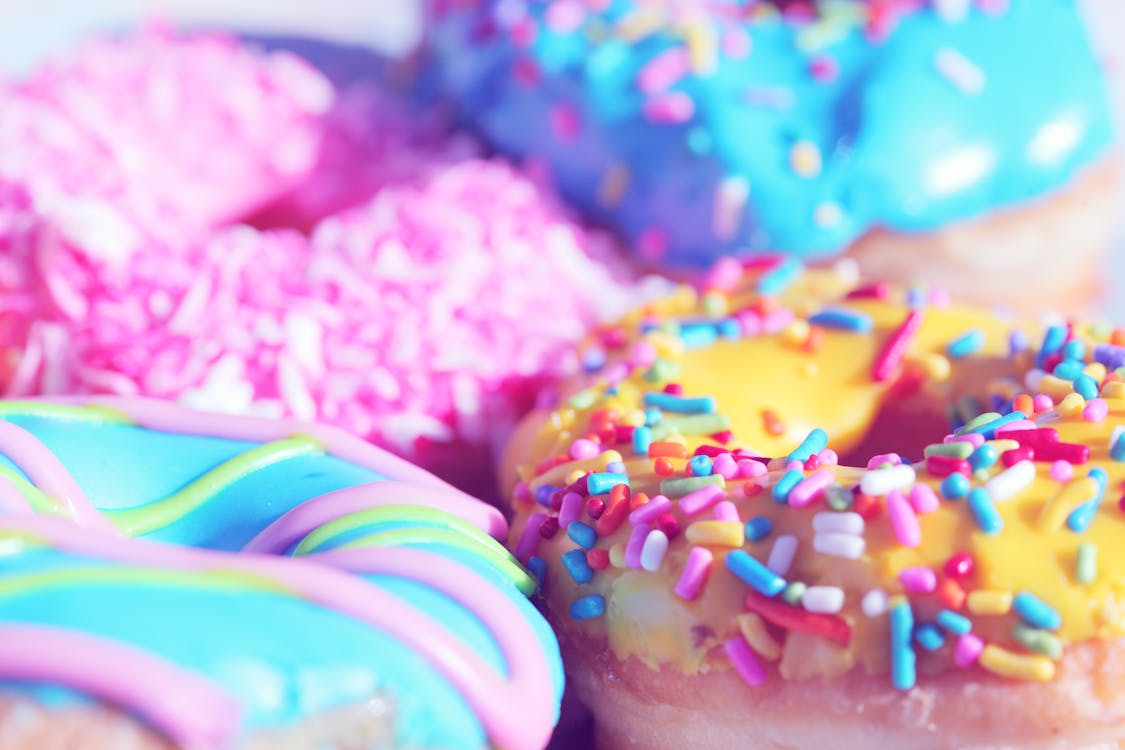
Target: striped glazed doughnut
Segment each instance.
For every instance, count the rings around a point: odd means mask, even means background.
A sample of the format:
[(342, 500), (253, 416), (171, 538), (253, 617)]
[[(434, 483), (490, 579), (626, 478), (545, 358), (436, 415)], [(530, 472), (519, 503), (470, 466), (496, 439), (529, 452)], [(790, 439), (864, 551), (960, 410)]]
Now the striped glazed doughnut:
[(850, 267), (808, 272), (791, 259), (757, 264), (722, 263), (700, 288), (687, 288), (593, 334), (580, 353), (588, 371), (563, 387), (556, 406), (528, 417), (509, 447), (504, 473), (513, 491), (515, 554), (540, 576), (572, 684), (594, 712), (605, 748), (1111, 747), (1125, 738), (1125, 616), (1120, 605), (1125, 578), (1125, 517), (1117, 502), (1125, 475), (1125, 330), (1092, 323), (1016, 324), (928, 292), (860, 282)]
[[(506, 0), (444, 0), (437, 2), (431, 46), (446, 87), (469, 121), (502, 151), (548, 164), (563, 195), (584, 211), (620, 231), (643, 260), (668, 268), (705, 267), (723, 254), (785, 251), (807, 260), (850, 252), (872, 276), (903, 281), (930, 279), (985, 303), (1027, 304), (1029, 299), (990, 282), (998, 273), (1019, 284), (1051, 282), (1037, 304), (1086, 304), (1112, 232), (1111, 125), (1103, 77), (1073, 0), (906, 0), (823, 2), (612, 0), (593, 2)], [(1054, 251), (1066, 242), (1065, 263)]]
[(554, 637), (526, 599), (536, 583), (493, 538), (505, 535), (507, 525), (497, 511), (462, 494), (421, 470), (334, 428), (300, 423), (210, 415), (152, 401), (102, 398), (83, 401), (0, 401), (0, 745), (6, 748), (348, 748), (542, 748), (557, 716), (562, 679)]

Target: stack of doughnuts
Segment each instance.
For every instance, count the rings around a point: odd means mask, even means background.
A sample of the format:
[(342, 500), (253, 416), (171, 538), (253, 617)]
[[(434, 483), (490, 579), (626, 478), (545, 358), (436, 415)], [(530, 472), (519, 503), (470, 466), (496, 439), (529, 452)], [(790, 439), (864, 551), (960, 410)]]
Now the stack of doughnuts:
[[(705, 267), (721, 255), (782, 251), (809, 261), (848, 253), (869, 275), (905, 283), (924, 280), (945, 285), (961, 298), (1022, 308), (1073, 309), (1090, 301), (1111, 239), (1113, 196), (1110, 120), (1101, 70), (1072, 0), (828, 2), (702, 2), (447, 0), (437, 3), (430, 43), (444, 82), (468, 122), (501, 151), (546, 164), (562, 194), (589, 215), (616, 229), (644, 262), (672, 268)], [(1028, 284), (1043, 287), (1032, 300), (1018, 291)]]

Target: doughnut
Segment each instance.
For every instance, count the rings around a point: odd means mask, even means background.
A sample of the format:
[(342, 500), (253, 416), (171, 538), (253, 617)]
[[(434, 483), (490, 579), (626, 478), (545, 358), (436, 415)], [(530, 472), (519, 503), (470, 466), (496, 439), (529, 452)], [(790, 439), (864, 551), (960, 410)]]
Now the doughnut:
[(153, 400), (93, 397), (87, 399), (0, 401), (0, 736), (3, 748), (177, 748), (205, 750), (232, 748), (541, 748), (551, 734), (561, 693), (561, 668), (554, 636), (525, 597), (537, 583), (497, 541), (508, 529), (500, 513), (410, 464), (330, 426), (204, 413)]
[(811, 270), (790, 257), (741, 261), (727, 258), (703, 279), (591, 333), (578, 352), (586, 372), (561, 383), (555, 403), (528, 415), (511, 440), (503, 471), (514, 513), (509, 547), (541, 580), (548, 616), (557, 631), (571, 687), (593, 712), (603, 748), (999, 748), (1104, 748), (1125, 739), (1125, 621), (1121, 608), (1125, 516), (1118, 502), (1125, 475), (1125, 329), (1098, 322), (1005, 319), (934, 290), (864, 281), (852, 263)]
[[(1017, 284), (1050, 284), (1051, 292), (1037, 306), (1087, 304), (1112, 231), (1112, 135), (1103, 77), (1074, 4), (1068, 0), (851, 2), (529, 2), (525, 0), (447, 0), (435, 4), (429, 47), (443, 85), (471, 125), (503, 152), (547, 164), (562, 195), (581, 210), (618, 231), (644, 262), (671, 269), (705, 268), (721, 255), (783, 251), (808, 261), (848, 252), (871, 276), (908, 283), (920, 278), (943, 283), (962, 298), (1029, 307), (1029, 297), (999, 290), (991, 280), (1001, 275)], [(1066, 263), (1058, 260), (1058, 247), (1067, 247)]]
[[(602, 317), (622, 314), (610, 301), (627, 299), (630, 281), (608, 237), (575, 223), (534, 179), (499, 161), (483, 158), (472, 140), (438, 133), (434, 113), (416, 117), (375, 75), (338, 86), (279, 51), (263, 57), (226, 36), (149, 37), (144, 34), (85, 46), (75, 66), (36, 84), (14, 106), (34, 128), (46, 125), (30, 104), (45, 88), (56, 100), (78, 85), (97, 106), (108, 107), (131, 91), (182, 85), (203, 116), (229, 99), (256, 102), (294, 89), (269, 77), (277, 59), (328, 91), (323, 114), (301, 126), (320, 147), (284, 196), (264, 195), (217, 227), (202, 220), (111, 259), (97, 249), (108, 239), (123, 248), (100, 224), (71, 234), (41, 198), (35, 181), (13, 173), (0, 188), (0, 392), (10, 397), (86, 393), (176, 399), (194, 408), (323, 421), (343, 427), (479, 493), (493, 492), (491, 442), (533, 401), (538, 382), (572, 366), (558, 354)], [(178, 133), (144, 128), (160, 113), (156, 103), (136, 102), (103, 128), (106, 141), (146, 130), (138, 148), (145, 157), (165, 154)], [(276, 153), (268, 139), (252, 148), (213, 148), (215, 137), (204, 143), (216, 163)], [(37, 170), (59, 183), (76, 202), (98, 195), (62, 179), (67, 162), (42, 159)], [(247, 69), (210, 95), (208, 71), (230, 56)], [(114, 193), (104, 205), (119, 210), (124, 224), (140, 233), (147, 222)], [(103, 68), (103, 55), (118, 79), (140, 81), (124, 92), (80, 71)], [(169, 192), (170, 212), (197, 216), (190, 204), (201, 190)], [(128, 175), (127, 193), (161, 192), (143, 172)], [(167, 168), (177, 175), (206, 160), (187, 148), (184, 165)], [(22, 136), (5, 139), (0, 128), (0, 154), (19, 152)], [(152, 46), (158, 63), (150, 76), (144, 54)], [(218, 201), (227, 189), (253, 192), (233, 181), (214, 194)], [(84, 164), (109, 158), (83, 151)]]

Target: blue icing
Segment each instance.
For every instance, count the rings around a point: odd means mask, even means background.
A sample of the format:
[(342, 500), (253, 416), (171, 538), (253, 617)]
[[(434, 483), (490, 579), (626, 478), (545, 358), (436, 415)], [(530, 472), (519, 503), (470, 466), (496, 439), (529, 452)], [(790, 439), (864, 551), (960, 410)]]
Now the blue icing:
[[(673, 32), (652, 35), (630, 46), (612, 35), (619, 21), (640, 4), (614, 0), (595, 23), (575, 33), (554, 33), (544, 24), (548, 3), (481, 2), (475, 11), (452, 11), (431, 35), (445, 87), (461, 102), (468, 118), (492, 143), (514, 155), (540, 157), (550, 165), (561, 192), (586, 212), (618, 228), (634, 243), (654, 226), (666, 234), (670, 264), (703, 265), (722, 253), (748, 249), (780, 249), (813, 256), (839, 251), (869, 229), (885, 226), (903, 232), (924, 231), (1049, 193), (1106, 153), (1113, 138), (1102, 75), (1072, 0), (1016, 0), (1007, 12), (991, 15), (974, 7), (962, 22), (944, 22), (930, 7), (906, 15), (885, 41), (872, 45), (861, 26), (841, 26), (839, 37), (812, 53), (798, 49), (809, 29), (775, 19), (746, 23), (753, 49), (742, 61), (725, 56), (712, 76), (682, 78), (670, 90), (689, 95), (696, 109), (685, 124), (653, 124), (640, 112), (647, 98), (636, 85), (638, 71), (658, 54), (683, 45)], [(482, 41), (478, 30), (483, 13), (524, 7), (540, 28), (530, 49), (517, 47), (504, 29)], [(718, 236), (715, 222), (717, 185), (732, 177), (749, 184), (748, 201), (731, 235)], [(938, 56), (951, 54), (982, 72), (983, 89), (974, 95), (938, 71)], [(791, 151), (797, 140), (816, 145), (824, 166), (812, 176), (799, 176), (791, 166)], [(616, 163), (627, 164), (628, 186), (615, 206), (598, 200), (609, 169)], [(578, 113), (579, 133), (570, 140), (552, 128), (551, 110), (561, 104)], [(812, 54), (831, 56), (840, 70), (834, 81), (818, 83), (808, 71)], [(530, 55), (543, 77), (532, 86), (519, 81), (512, 70)]]

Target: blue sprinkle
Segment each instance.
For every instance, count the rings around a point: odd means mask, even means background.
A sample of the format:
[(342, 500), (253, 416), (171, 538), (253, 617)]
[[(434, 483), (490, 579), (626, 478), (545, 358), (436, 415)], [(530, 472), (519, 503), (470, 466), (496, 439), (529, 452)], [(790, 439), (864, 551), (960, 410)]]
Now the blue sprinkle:
[(602, 473), (592, 473), (587, 476), (587, 485), (588, 493), (592, 495), (599, 495), (608, 493), (615, 485), (628, 484), (628, 477), (621, 473), (609, 472)]
[(714, 323), (695, 322), (693, 323), (686, 323), (681, 326), (679, 333), (679, 337), (687, 349), (697, 349), (709, 346), (718, 339), (718, 330)]
[(588, 373), (596, 372), (606, 364), (607, 358), (605, 351), (600, 349), (591, 349), (583, 354), (582, 363), (584, 370)]
[(643, 456), (647, 456), (649, 447), (653, 441), (651, 428), (647, 426), (639, 426), (634, 429), (632, 437), (632, 447), (635, 455)]
[(1108, 476), (1104, 469), (1096, 467), (1088, 471), (1088, 477), (1094, 479), (1098, 485), (1098, 490), (1094, 497), (1075, 508), (1068, 516), (1067, 525), (1072, 531), (1080, 533), (1086, 531), (1096, 514), (1104, 495), (1108, 480)]
[(1002, 395), (993, 393), (989, 397), (990, 410), (1002, 413), (1006, 413), (1011, 411), (1011, 401), (1004, 398)]
[(772, 522), (768, 517), (762, 516), (757, 516), (745, 522), (745, 533), (747, 541), (754, 542), (769, 536), (772, 532)]
[(685, 414), (707, 414), (715, 412), (716, 406), (714, 398), (710, 396), (688, 398), (662, 392), (647, 392), (643, 398), (644, 406), (660, 409), (665, 412)]
[(941, 482), (940, 489), (942, 495), (945, 499), (952, 500), (959, 499), (965, 496), (969, 491), (969, 480), (963, 474), (957, 473), (952, 473)]
[(1086, 352), (1086, 347), (1084, 342), (1077, 339), (1073, 339), (1066, 344), (1063, 350), (1063, 358), (1069, 360), (1083, 360)]
[(594, 573), (593, 569), (589, 565), (587, 560), (586, 551), (579, 549), (575, 549), (564, 553), (561, 557), (561, 562), (575, 582), (579, 584), (584, 584), (588, 583), (592, 580)]
[(913, 635), (916, 642), (924, 649), (928, 651), (936, 651), (944, 644), (945, 638), (941, 630), (934, 623), (923, 623), (914, 628)]
[(1125, 432), (1122, 432), (1115, 441), (1111, 449), (1110, 454), (1111, 459), (1120, 462), (1125, 460)]
[(1063, 345), (1067, 335), (1067, 327), (1064, 325), (1055, 325), (1049, 327), (1044, 335), (1043, 341), (1037, 356), (1036, 363), (1037, 367), (1042, 368), (1048, 358), (1057, 353)]
[(958, 613), (948, 609), (942, 609), (937, 616), (937, 624), (952, 634), (959, 636), (965, 635), (972, 631), (972, 623), (970, 619)]
[(546, 484), (538, 487), (534, 493), (534, 497), (537, 503), (546, 507), (550, 507), (552, 495), (560, 488)]
[(787, 462), (795, 460), (803, 462), (807, 461), (811, 456), (818, 453), (826, 448), (828, 439), (826, 432), (820, 428), (813, 428), (808, 434), (802, 442), (787, 458)]
[(727, 318), (720, 321), (716, 324), (717, 331), (720, 337), (725, 339), (732, 340), (740, 338), (742, 333), (742, 329), (738, 321), (732, 318)]
[(946, 350), (948, 355), (954, 359), (961, 359), (977, 352), (983, 347), (985, 340), (984, 333), (979, 329), (971, 329), (949, 343)]
[(539, 587), (542, 589), (547, 571), (547, 565), (546, 560), (538, 556), (532, 556), (527, 561), (525, 565), (527, 569), (536, 579)]
[(620, 461), (614, 461), (606, 463), (606, 472), (623, 475), (626, 475), (626, 467), (624, 463)]
[(697, 477), (711, 475), (713, 470), (713, 463), (711, 458), (705, 455), (692, 456), (689, 463), (692, 474)]
[(981, 434), (987, 441), (995, 438), (997, 430), (1007, 424), (1017, 421), (1023, 420), (1027, 418), (1024, 413), (1018, 411), (1014, 411), (976, 427), (969, 433)]
[(927, 294), (924, 288), (917, 286), (911, 286), (907, 291), (906, 305), (911, 309), (919, 309), (925, 307)]
[(804, 472), (798, 469), (790, 469), (779, 479), (773, 487), (771, 493), (773, 498), (780, 503), (787, 503), (789, 492), (805, 477)]
[(726, 566), (735, 575), (760, 593), (768, 597), (774, 597), (783, 591), (787, 585), (785, 579), (770, 570), (755, 558), (751, 556), (743, 550), (737, 549), (728, 553), (726, 559)]
[(891, 609), (889, 617), (891, 654), (891, 668), (892, 682), (895, 688), (904, 691), (913, 688), (916, 682), (916, 655), (911, 645), (911, 641), (914, 622), (913, 613), (908, 602), (903, 602)]
[(1083, 373), (1076, 378), (1073, 383), (1073, 390), (1086, 400), (1090, 400), (1098, 397), (1099, 393), (1099, 389), (1097, 381), (1090, 375)]
[(979, 487), (971, 490), (968, 495), (968, 505), (970, 510), (979, 526), (986, 534), (991, 535), (998, 533), (1003, 529), (1003, 522), (991, 498), (984, 489)]
[(1110, 370), (1114, 370), (1125, 365), (1125, 347), (1116, 346), (1104, 343), (1100, 343), (1095, 345), (1093, 356), (1094, 360), (1103, 365)]
[(576, 600), (572, 602), (569, 608), (571, 617), (576, 620), (586, 620), (602, 616), (605, 611), (605, 601), (603, 596), (599, 595), (591, 595)]
[(998, 459), (998, 455), (995, 449), (991, 445), (983, 444), (973, 451), (968, 460), (973, 471), (988, 468), (995, 464)]
[(1071, 360), (1062, 360), (1054, 369), (1052, 373), (1054, 376), (1064, 380), (1073, 382), (1077, 377), (1083, 374), (1084, 365), (1081, 361)]
[(567, 527), (567, 532), (570, 539), (580, 546), (586, 549), (592, 548), (597, 540), (597, 534), (594, 528), (581, 521), (572, 521)]
[(1022, 352), (1028, 349), (1030, 345), (1027, 335), (1021, 330), (1018, 329), (1011, 332), (1008, 339), (1009, 349), (1009, 356), (1013, 356)]
[(782, 292), (802, 274), (804, 268), (801, 262), (793, 258), (789, 258), (778, 266), (760, 277), (757, 286), (758, 292), (764, 295), (776, 295)]
[(1012, 608), (1022, 620), (1032, 627), (1053, 631), (1061, 627), (1062, 621), (1061, 615), (1052, 607), (1030, 592), (1023, 591), (1016, 594), (1012, 603)]
[(808, 323), (826, 328), (843, 330), (860, 333), (870, 332), (873, 328), (872, 320), (869, 315), (860, 311), (847, 308), (827, 308), (809, 317)]
[(657, 409), (645, 409), (645, 425), (650, 427), (662, 421), (664, 418), (663, 412)]

